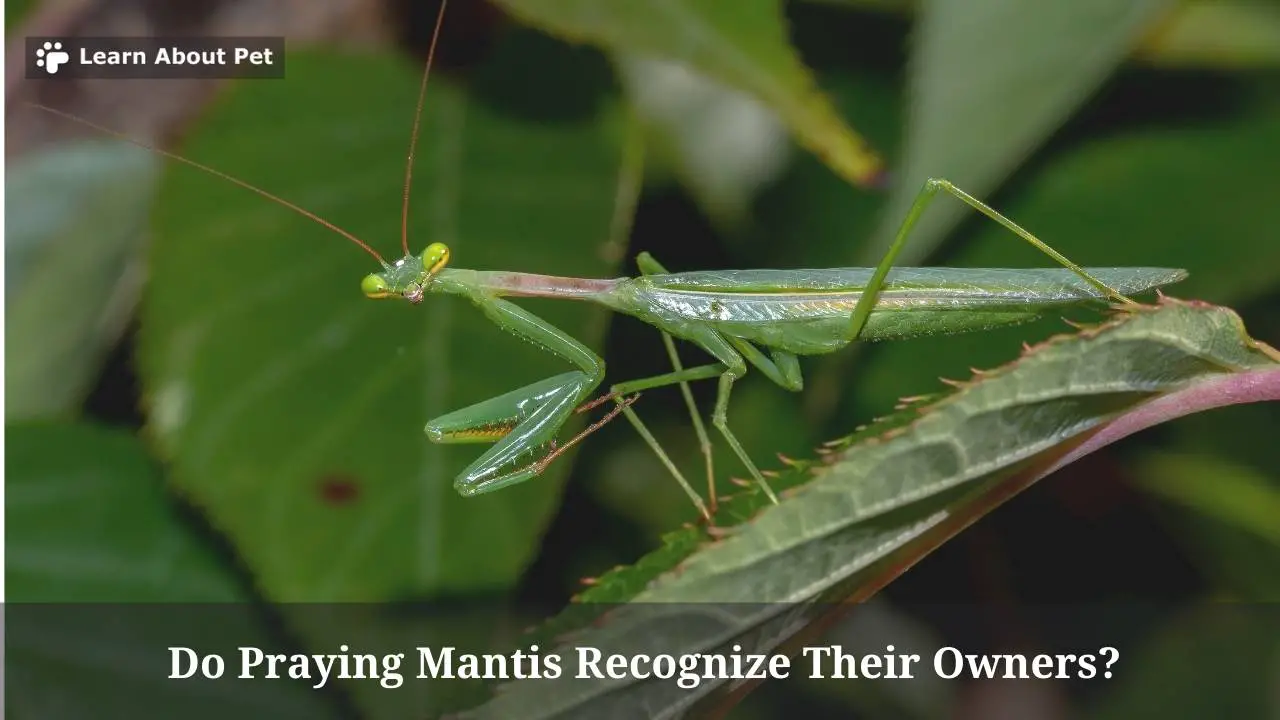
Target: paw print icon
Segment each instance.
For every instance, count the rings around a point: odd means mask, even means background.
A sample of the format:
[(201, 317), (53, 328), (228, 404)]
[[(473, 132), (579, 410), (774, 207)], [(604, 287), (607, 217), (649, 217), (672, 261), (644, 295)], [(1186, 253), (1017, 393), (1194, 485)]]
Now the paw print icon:
[(42, 46), (36, 50), (36, 65), (45, 69), (48, 74), (57, 74), (59, 67), (70, 61), (70, 55), (62, 49), (62, 43), (54, 41), (45, 41)]

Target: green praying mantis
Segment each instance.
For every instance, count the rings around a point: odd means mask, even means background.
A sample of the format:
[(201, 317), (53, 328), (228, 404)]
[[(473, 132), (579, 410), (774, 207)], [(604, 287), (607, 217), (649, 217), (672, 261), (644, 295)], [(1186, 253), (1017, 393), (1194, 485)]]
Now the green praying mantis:
[[(689, 389), (689, 382), (715, 379), (719, 387), (710, 421), (769, 501), (779, 500), (729, 425), (729, 404), (734, 384), (753, 367), (783, 389), (800, 393), (804, 385), (798, 357), (833, 353), (856, 341), (887, 340), (982, 330), (1029, 321), (1066, 306), (1110, 300), (1129, 306), (1137, 304), (1127, 296), (1185, 279), (1185, 270), (1153, 267), (1083, 268), (978, 199), (943, 179), (927, 179), (878, 266), (871, 268), (721, 270), (671, 273), (646, 252), (638, 256), (639, 278), (592, 279), (449, 267), (450, 249), (437, 241), (415, 256), (409, 249), (407, 219), (418, 126), (444, 7), (442, 3), (419, 92), (405, 175), (401, 258), (389, 263), (365, 241), (296, 204), (206, 165), (151, 146), (62, 111), (38, 107), (227, 180), (294, 211), (347, 238), (377, 260), (382, 269), (363, 278), (360, 288), (368, 298), (393, 298), (419, 304), (430, 294), (463, 296), (497, 327), (562, 359), (574, 369), (432, 419), (424, 426), (427, 437), (434, 443), (486, 443), (492, 445), (457, 476), (453, 487), (465, 497), (495, 491), (539, 476), (556, 457), (620, 414), (626, 417), (708, 522), (716, 506), (710, 439)], [(894, 267), (894, 261), (910, 237), (912, 228), (940, 191), (955, 197), (1052, 258), (1062, 267), (1039, 269), (977, 269)], [(607, 394), (592, 400), (607, 375), (604, 359), (573, 337), (507, 298), (558, 298), (593, 303), (647, 323), (659, 331), (674, 369), (670, 372), (611, 385)], [(675, 385), (681, 387), (705, 462), (709, 500), (700, 497), (631, 406), (641, 391)], [(574, 415), (612, 400), (611, 411), (563, 444), (557, 440)], [(681, 364), (674, 341), (677, 337), (704, 350), (714, 362), (687, 368)]]
[[(1056, 308), (1111, 298), (1125, 305), (1137, 305), (1127, 296), (1184, 279), (1186, 271), (1166, 268), (1082, 268), (988, 206), (943, 179), (928, 179), (878, 267), (795, 270), (732, 270), (671, 273), (646, 253), (639, 256), (640, 278), (592, 279), (448, 268), (449, 250), (443, 243), (433, 243), (420, 255), (409, 254), (363, 279), (362, 290), (370, 298), (397, 298), (420, 304), (429, 293), (465, 296), (496, 326), (555, 355), (578, 368), (434, 419), (425, 426), (428, 437), (436, 443), (496, 442), (456, 478), (455, 488), (465, 496), (489, 492), (536, 477), (561, 450), (552, 444), (567, 420), (592, 396), (605, 377), (605, 361), (580, 342), (505, 297), (558, 298), (592, 302), (643, 321), (660, 331), (675, 369), (671, 372), (612, 385), (608, 395), (640, 434), (706, 518), (711, 512), (630, 406), (633, 392), (681, 384), (709, 466), (710, 442), (688, 392), (687, 382), (718, 378), (718, 392), (711, 421), (769, 500), (778, 500), (727, 422), (732, 385), (753, 367), (787, 391), (804, 389), (798, 356), (832, 353), (857, 340), (884, 340), (981, 330), (1033, 320)], [(915, 222), (940, 190), (952, 194), (1058, 261), (1063, 268), (1017, 269), (893, 268)], [(692, 342), (717, 362), (682, 368), (671, 338)]]

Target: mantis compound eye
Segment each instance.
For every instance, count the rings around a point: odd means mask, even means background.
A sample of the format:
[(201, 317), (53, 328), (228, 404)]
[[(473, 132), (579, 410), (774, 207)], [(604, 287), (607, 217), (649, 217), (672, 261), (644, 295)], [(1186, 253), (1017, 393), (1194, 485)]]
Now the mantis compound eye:
[(443, 243), (437, 242), (429, 245), (423, 252), (422, 257), (423, 269), (429, 274), (433, 275), (442, 270), (449, 261), (450, 253), (448, 247)]
[(361, 285), (361, 290), (367, 297), (374, 298), (381, 298), (386, 297), (389, 293), (389, 287), (387, 281), (378, 274), (370, 274), (363, 278)]

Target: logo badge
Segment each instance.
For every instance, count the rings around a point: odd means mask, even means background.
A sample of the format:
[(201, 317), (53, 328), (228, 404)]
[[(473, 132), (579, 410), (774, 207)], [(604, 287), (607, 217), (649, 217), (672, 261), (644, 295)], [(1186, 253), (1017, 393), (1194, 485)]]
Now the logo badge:
[(46, 41), (35, 51), (36, 59), (36, 65), (43, 68), (49, 75), (57, 74), (59, 67), (70, 62), (70, 55), (62, 49), (62, 42)]

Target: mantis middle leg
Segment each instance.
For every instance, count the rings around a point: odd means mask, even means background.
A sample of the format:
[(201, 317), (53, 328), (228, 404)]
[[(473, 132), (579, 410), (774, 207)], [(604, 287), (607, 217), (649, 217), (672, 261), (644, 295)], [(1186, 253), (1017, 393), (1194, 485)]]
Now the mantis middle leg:
[[(790, 391), (801, 391), (803, 383), (797, 358), (789, 353), (773, 350), (771, 360), (747, 341), (723, 335), (709, 325), (689, 327), (687, 337), (717, 359), (717, 363), (685, 369), (678, 358), (671, 335), (663, 329), (661, 333), (675, 372), (613, 385), (610, 392), (617, 398), (637, 391), (676, 384), (680, 385), (705, 457), (711, 506), (715, 508), (714, 478), (710, 442), (688, 386), (689, 381), (719, 377), (717, 399), (711, 420), (766, 496), (775, 504), (779, 501), (762, 474), (728, 426), (727, 409), (733, 383), (745, 374), (748, 361), (775, 383)], [(675, 465), (638, 416), (627, 407), (622, 412), (683, 488), (702, 514), (709, 520), (710, 513)], [(642, 274), (663, 274), (668, 271), (647, 253), (642, 253), (637, 260)]]
[[(765, 495), (775, 504), (779, 501), (762, 474), (728, 425), (727, 412), (733, 384), (746, 373), (748, 360), (772, 380), (790, 390), (799, 390), (802, 386), (798, 365), (793, 355), (775, 351), (773, 361), (766, 357), (746, 341), (726, 337), (710, 325), (698, 324), (687, 327), (681, 335), (713, 356), (719, 362), (615, 385), (610, 391), (620, 396), (646, 389), (713, 377), (718, 377), (718, 392), (711, 423), (721, 434)], [(634, 413), (624, 410), (628, 418), (677, 478), (680, 474)], [(692, 491), (686, 483), (682, 483), (691, 495)]]
[(981, 201), (958, 188), (949, 181), (930, 177), (922, 187), (889, 248), (874, 272), (852, 313), (849, 340), (856, 340), (869, 318), (890, 269), (908, 239), (910, 232), (939, 190), (945, 191), (996, 222), (1078, 275), (1084, 280), (1105, 294), (1127, 305), (1137, 305), (1134, 301), (1098, 280), (1081, 267), (1008, 218)]
[[(700, 451), (704, 458), (708, 494), (707, 501), (713, 512), (717, 505), (713, 454), (710, 440), (687, 381), (681, 379), (679, 386), (691, 419), (699, 443)], [(637, 257), (637, 265), (641, 275), (667, 274), (668, 270), (647, 252), (642, 252)], [(684, 370), (672, 337), (666, 331), (660, 331), (664, 347), (677, 374)], [(644, 430), (642, 436), (648, 433)], [(636, 422), (640, 421), (637, 415)]]

